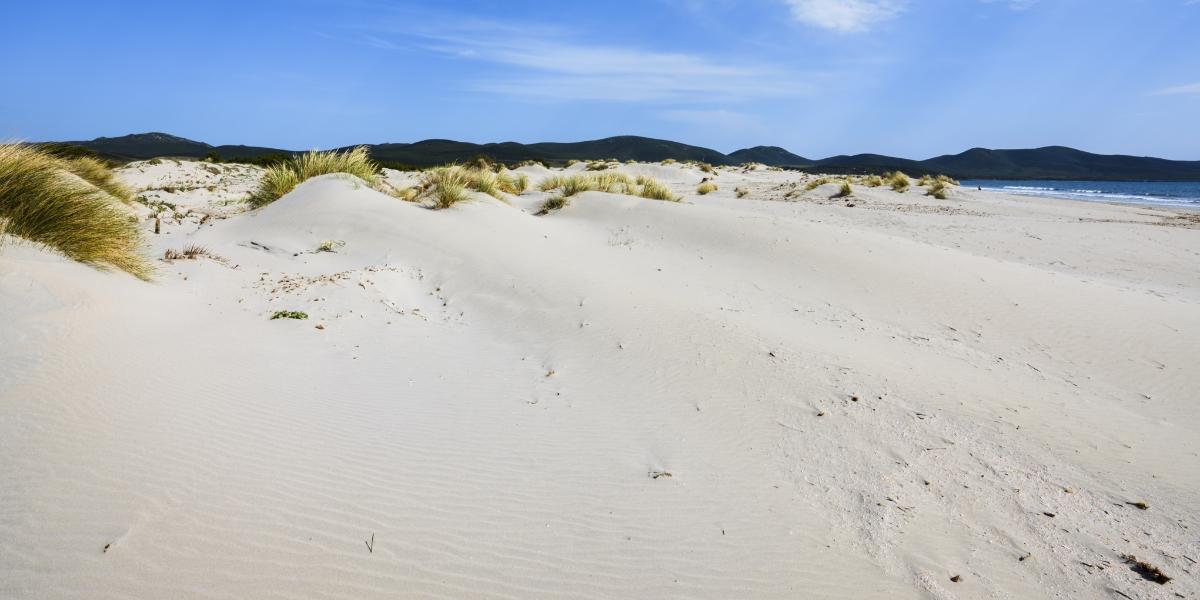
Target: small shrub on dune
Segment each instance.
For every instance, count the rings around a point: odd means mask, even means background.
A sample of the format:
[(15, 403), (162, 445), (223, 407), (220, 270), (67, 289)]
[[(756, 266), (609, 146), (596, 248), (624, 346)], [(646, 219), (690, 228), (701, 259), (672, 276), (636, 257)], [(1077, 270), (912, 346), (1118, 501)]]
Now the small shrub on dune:
[(371, 160), (365, 147), (360, 146), (348, 151), (341, 152), (333, 151), (324, 152), (314, 151), (292, 157), (286, 161), (274, 164), (266, 168), (258, 189), (251, 194), (248, 201), (255, 208), (271, 203), (289, 192), (305, 180), (321, 175), (343, 173), (355, 176), (373, 186), (379, 186), (379, 166)]
[(876, 175), (872, 175), (864, 178), (863, 184), (869, 187), (878, 187), (882, 186), (884, 182), (882, 178)]
[(910, 181), (907, 175), (898, 171), (893, 173), (887, 178), (887, 182), (893, 190), (899, 193), (904, 193), (910, 186)]
[(926, 174), (921, 176), (918, 180), (917, 183), (918, 186), (928, 186), (932, 184), (935, 180), (931, 175)]
[(0, 144), (0, 233), (6, 233), (54, 250), (74, 260), (101, 268), (116, 268), (147, 280), (153, 271), (142, 252), (142, 237), (134, 218), (122, 207), (119, 199), (93, 184), (86, 178), (73, 174), (69, 161), (57, 158), (35, 148), (17, 144)]
[(843, 181), (838, 191), (831, 198), (843, 198), (851, 196), (853, 192), (851, 185), (848, 181)]
[(399, 188), (389, 187), (386, 192), (392, 196), (407, 202), (412, 202), (416, 200), (419, 191), (416, 187), (410, 186)]
[(639, 187), (637, 195), (644, 198), (665, 201), (679, 202), (679, 198), (667, 186), (652, 178), (643, 176), (638, 176), (636, 183)]
[(548, 214), (551, 211), (560, 209), (566, 206), (568, 201), (567, 198), (561, 195), (555, 195), (546, 200), (537, 214), (542, 215)]
[(529, 183), (528, 176), (523, 173), (502, 173), (497, 176), (497, 184), (501, 191), (515, 195), (519, 195), (525, 192), (528, 188)]
[(591, 171), (601, 171), (609, 169), (613, 167), (613, 164), (608, 161), (592, 161), (587, 163), (586, 170)]
[(662, 160), (660, 164), (665, 165), (672, 165), (677, 164), (678, 160), (671, 158), (667, 158)]
[(714, 183), (710, 182), (706, 182), (701, 184), (697, 187), (696, 192), (700, 195), (705, 195), (718, 190), (720, 188)]
[(716, 171), (712, 165), (704, 162), (699, 162), (696, 166), (703, 172), (711, 174), (716, 174)]
[(945, 200), (948, 196), (947, 191), (947, 186), (944, 182), (935, 180), (928, 189), (926, 195), (931, 196), (937, 199)]
[(438, 185), (434, 192), (435, 208), (442, 209), (448, 208), (469, 198), (466, 187), (457, 183), (443, 183)]
[(959, 186), (960, 182), (946, 175), (937, 175), (936, 178), (937, 181), (947, 185)]

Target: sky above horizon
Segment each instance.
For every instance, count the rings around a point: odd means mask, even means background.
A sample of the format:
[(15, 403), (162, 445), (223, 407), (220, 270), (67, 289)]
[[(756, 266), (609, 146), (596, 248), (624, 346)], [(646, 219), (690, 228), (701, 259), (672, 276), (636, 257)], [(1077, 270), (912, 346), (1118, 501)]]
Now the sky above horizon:
[(7, 92), (0, 95), (0, 139), (73, 140), (157, 130), (205, 142), (303, 149), (441, 138), (475, 142), (575, 141), (627, 134), (664, 138), (727, 152), (755, 145), (779, 145), (808, 158), (869, 152), (921, 159), (975, 147), (1012, 148), (1064, 145), (1092, 151), (1200, 161), (1200, 0), (657, 0), (594, 2), (310, 0), (217, 1), (199, 3), (60, 1), (10, 3), (0, 24), (0, 69)]

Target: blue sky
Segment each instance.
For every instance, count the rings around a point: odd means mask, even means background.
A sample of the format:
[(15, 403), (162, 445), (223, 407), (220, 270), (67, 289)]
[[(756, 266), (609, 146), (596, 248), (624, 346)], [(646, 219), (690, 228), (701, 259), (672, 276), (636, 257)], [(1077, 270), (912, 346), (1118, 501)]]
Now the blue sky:
[(1200, 0), (657, 0), (590, 2), (314, 0), (171, 2), (7, 2), (0, 25), (0, 72), (6, 85), (0, 96), (0, 139), (80, 139), (156, 130), (217, 144), (240, 143), (301, 149), (444, 138), (472, 141), (570, 141), (630, 133), (665, 138), (727, 151), (754, 145), (780, 145), (809, 158), (867, 151), (921, 159), (977, 146), (1008, 148), (1063, 144), (1095, 151), (1200, 160)]

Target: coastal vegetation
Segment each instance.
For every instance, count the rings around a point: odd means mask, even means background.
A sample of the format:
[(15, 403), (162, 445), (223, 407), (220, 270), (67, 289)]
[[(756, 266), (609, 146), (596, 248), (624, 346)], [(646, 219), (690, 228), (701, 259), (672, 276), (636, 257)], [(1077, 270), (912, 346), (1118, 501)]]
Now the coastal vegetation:
[(251, 194), (247, 201), (251, 206), (258, 208), (271, 203), (289, 192), (302, 182), (313, 177), (329, 174), (342, 173), (358, 177), (370, 185), (375, 186), (379, 185), (379, 167), (369, 156), (366, 147), (360, 146), (347, 151), (313, 151), (291, 157), (285, 161), (266, 166), (259, 187)]
[(60, 158), (32, 146), (20, 144), (2, 144), (0, 148), (0, 234), (8, 234), (56, 251), (74, 260), (100, 268), (116, 268), (143, 279), (151, 277), (152, 269), (142, 252), (142, 238), (134, 216), (123, 207), (129, 196), (128, 192), (113, 179), (111, 172), (103, 163), (89, 158)]
[(566, 205), (570, 197), (586, 191), (596, 191), (634, 196), (661, 201), (678, 201), (678, 197), (674, 195), (668, 187), (655, 179), (645, 176), (631, 177), (621, 172), (601, 172), (597, 173), (569, 174), (553, 175), (543, 180), (539, 186), (540, 191), (556, 191), (557, 194), (548, 199), (542, 206), (541, 214), (560, 208)]

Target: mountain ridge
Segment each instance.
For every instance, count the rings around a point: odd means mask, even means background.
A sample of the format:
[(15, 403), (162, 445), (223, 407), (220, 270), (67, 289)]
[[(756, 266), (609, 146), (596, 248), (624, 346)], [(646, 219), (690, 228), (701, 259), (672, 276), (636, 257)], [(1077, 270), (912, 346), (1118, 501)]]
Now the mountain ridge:
[[(1043, 179), (1200, 181), (1200, 161), (1184, 161), (1126, 155), (1100, 155), (1062, 146), (1021, 149), (972, 148), (958, 154), (947, 154), (919, 161), (877, 154), (842, 155), (812, 160), (777, 146), (756, 146), (725, 154), (715, 150), (668, 140), (628, 135), (576, 142), (544, 142), (525, 144), (510, 141), (481, 144), (436, 138), (407, 143), (365, 144), (376, 160), (422, 167), (464, 161), (482, 155), (501, 162), (540, 160), (552, 162), (609, 158), (655, 162), (668, 159), (726, 165), (757, 162), (773, 166), (826, 173), (876, 173), (898, 169), (912, 174), (939, 173), (963, 179)], [(250, 159), (297, 153), (301, 151), (242, 145), (214, 145), (160, 132), (150, 132), (82, 141), (57, 142), (79, 146), (116, 160), (134, 160), (165, 156), (200, 158), (214, 154), (224, 159)]]

